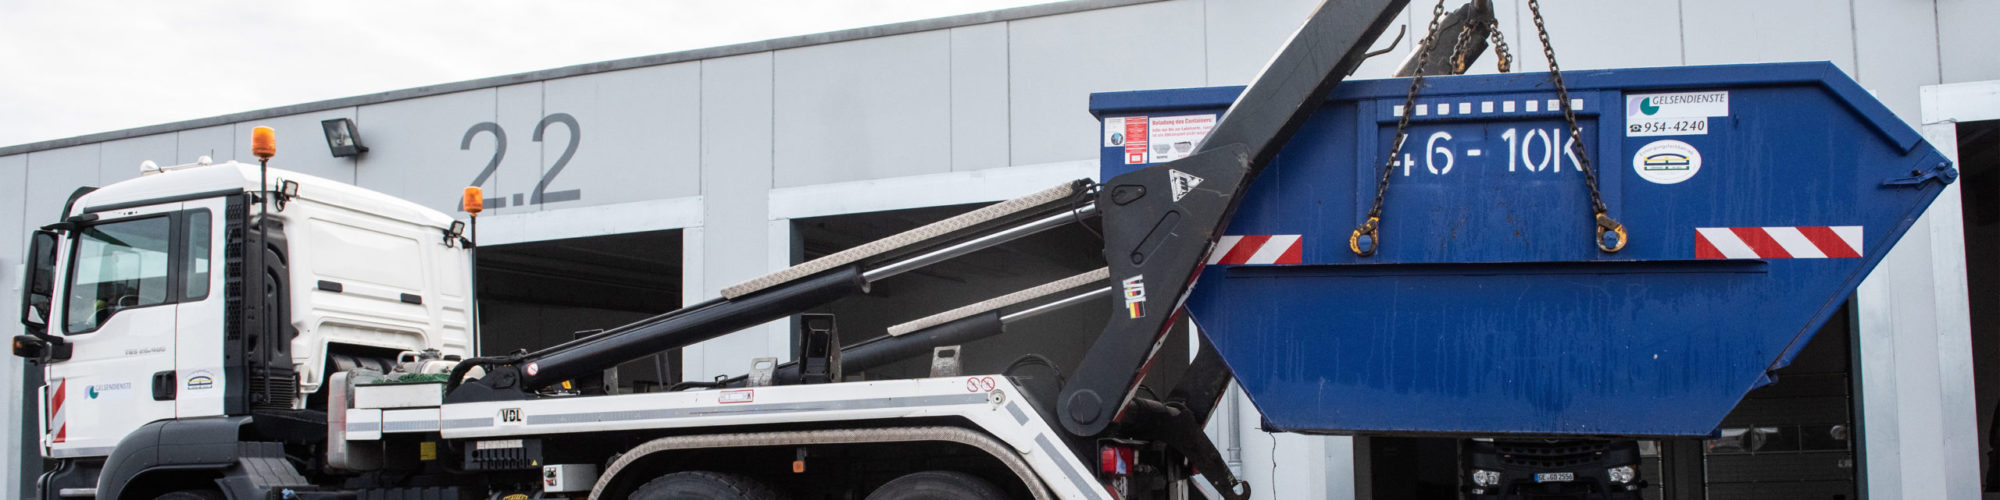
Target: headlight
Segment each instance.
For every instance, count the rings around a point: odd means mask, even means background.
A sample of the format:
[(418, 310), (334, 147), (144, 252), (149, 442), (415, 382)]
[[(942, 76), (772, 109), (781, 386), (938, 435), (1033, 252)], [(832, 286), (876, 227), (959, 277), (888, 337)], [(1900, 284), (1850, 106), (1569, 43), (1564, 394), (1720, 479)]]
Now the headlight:
[(1483, 487), (1491, 487), (1496, 486), (1500, 483), (1501, 475), (1498, 471), (1484, 470), (1475, 470), (1472, 474), (1471, 479), (1475, 485)]
[(1609, 481), (1619, 484), (1628, 484), (1634, 481), (1637, 475), (1636, 469), (1631, 465), (1608, 468), (1607, 473)]

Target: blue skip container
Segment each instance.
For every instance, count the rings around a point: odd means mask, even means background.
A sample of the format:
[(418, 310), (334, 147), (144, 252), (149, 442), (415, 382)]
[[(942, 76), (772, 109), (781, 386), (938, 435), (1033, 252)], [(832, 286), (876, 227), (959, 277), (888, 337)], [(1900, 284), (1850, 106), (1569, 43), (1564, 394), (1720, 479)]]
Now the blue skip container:
[[(1836, 67), (1824, 62), (1566, 72), (1570, 95), (1603, 204), (1629, 232), (1629, 243), (1617, 253), (1599, 250), (1590, 192), (1547, 73), (1427, 78), (1414, 107), (1404, 108), (1407, 78), (1343, 83), (1255, 181), (1186, 304), (1274, 430), (1313, 433), (1391, 432), (1477, 434), (1707, 436), (1749, 390), (1773, 382), (1768, 373), (1788, 363), (1957, 173), (1942, 155)], [(1094, 94), (1090, 109), (1103, 123), (1102, 178), (1184, 157), (1241, 91), (1241, 86)], [(1350, 237), (1369, 212), (1402, 113), (1412, 120), (1383, 197), (1377, 254), (1362, 257), (1350, 248)]]

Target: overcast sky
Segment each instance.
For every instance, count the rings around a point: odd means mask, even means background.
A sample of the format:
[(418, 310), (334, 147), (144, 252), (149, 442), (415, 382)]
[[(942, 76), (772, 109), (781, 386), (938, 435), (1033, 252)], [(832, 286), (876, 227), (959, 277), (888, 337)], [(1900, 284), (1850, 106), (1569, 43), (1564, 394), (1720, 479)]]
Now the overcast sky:
[(0, 147), (299, 103), (591, 62), (1035, 4), (1051, 0), (768, 0), (546, 1), (496, 0), (224, 1), (218, 0), (116, 1), (0, 0)]

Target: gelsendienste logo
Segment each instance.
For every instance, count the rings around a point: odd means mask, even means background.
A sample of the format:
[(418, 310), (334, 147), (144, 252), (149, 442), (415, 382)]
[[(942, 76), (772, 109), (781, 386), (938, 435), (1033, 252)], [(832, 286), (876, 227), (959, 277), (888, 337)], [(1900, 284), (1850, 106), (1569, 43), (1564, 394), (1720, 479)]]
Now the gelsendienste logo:
[(1725, 91), (1701, 92), (1631, 95), (1627, 97), (1627, 116), (1666, 117), (1704, 117), (1725, 116), (1729, 114), (1729, 93)]
[(122, 382), (118, 383), (100, 384), (86, 386), (86, 393), (88, 398), (93, 399), (97, 399), (114, 391), (120, 391), (129, 390), (132, 385), (128, 382)]

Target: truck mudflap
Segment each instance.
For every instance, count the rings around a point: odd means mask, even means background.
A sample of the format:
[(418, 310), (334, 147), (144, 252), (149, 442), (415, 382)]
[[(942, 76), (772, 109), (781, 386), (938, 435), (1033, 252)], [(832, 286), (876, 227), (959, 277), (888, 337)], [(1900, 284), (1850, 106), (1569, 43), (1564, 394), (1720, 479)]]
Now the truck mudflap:
[[(1566, 72), (1571, 100), (1602, 201), (1629, 234), (1629, 245), (1614, 252), (1599, 249), (1590, 190), (1546, 73), (1432, 78), (1405, 110), (1406, 79), (1349, 82), (1341, 85), (1253, 185), (1223, 237), (1211, 252), (1187, 307), (1274, 429), (1314, 433), (1397, 432), (1486, 434), (1699, 436), (1709, 434), (1749, 390), (1772, 382), (1769, 372), (1787, 364), (1958, 173), (1940, 153), (1836, 67), (1825, 62)], [(1091, 109), (1105, 124), (1101, 155), (1104, 178), (1174, 158), (1182, 142), (1194, 141), (1241, 90), (1235, 87), (1096, 94)], [(1374, 205), (1383, 192), (1377, 251), (1370, 256), (1351, 248), (1350, 238)], [(1412, 114), (1402, 158), (1386, 158), (1401, 114)]]
[[(244, 427), (253, 425), (250, 417), (236, 416), (178, 420), (161, 420), (144, 425), (122, 439), (105, 462), (96, 487), (97, 498), (117, 499), (125, 496), (132, 487), (154, 483), (148, 476), (155, 474), (186, 474), (192, 471), (213, 471), (215, 487), (235, 498), (264, 498), (272, 491), (287, 488), (306, 490), (316, 489), (287, 462), (281, 442), (239, 442)], [(130, 493), (150, 498), (168, 491), (136, 491)]]

